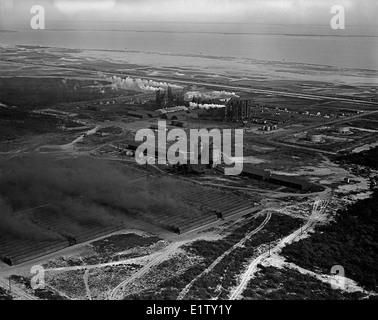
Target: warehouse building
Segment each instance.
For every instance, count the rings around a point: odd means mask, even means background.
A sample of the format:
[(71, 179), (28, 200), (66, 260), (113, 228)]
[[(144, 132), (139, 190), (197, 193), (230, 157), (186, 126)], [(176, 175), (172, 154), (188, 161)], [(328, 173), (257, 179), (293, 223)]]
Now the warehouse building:
[(306, 190), (310, 188), (310, 183), (302, 179), (297, 178), (292, 176), (283, 175), (271, 174), (270, 177), (269, 182), (272, 183), (295, 189), (302, 190)]
[(160, 114), (159, 113), (155, 111), (141, 110), (137, 110), (133, 111), (129, 111), (128, 113), (128, 117), (129, 116), (141, 119), (153, 118), (157, 118)]
[(247, 176), (253, 179), (258, 180), (264, 181), (268, 181), (270, 177), (270, 172), (268, 171), (252, 167), (251, 165), (245, 164), (243, 166), (242, 176)]
[(243, 167), (242, 176), (246, 176), (256, 180), (269, 182), (270, 183), (287, 187), (299, 190), (306, 190), (310, 189), (311, 185), (310, 183), (303, 179), (291, 176), (273, 174), (269, 171), (256, 168), (248, 164), (244, 164)]

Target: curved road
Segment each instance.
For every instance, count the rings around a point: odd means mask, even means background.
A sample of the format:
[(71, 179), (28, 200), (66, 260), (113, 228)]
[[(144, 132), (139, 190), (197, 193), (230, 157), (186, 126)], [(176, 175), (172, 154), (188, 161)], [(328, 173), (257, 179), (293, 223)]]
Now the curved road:
[(265, 219), (258, 228), (255, 229), (246, 235), (246, 236), (216, 259), (209, 267), (200, 274), (193, 279), (181, 292), (178, 297), (177, 300), (183, 300), (186, 295), (189, 291), (196, 280), (213, 270), (216, 265), (225, 257), (231, 253), (233, 251), (239, 247), (242, 247), (247, 240), (255, 234), (259, 232), (269, 221), (273, 213), (269, 212), (268, 213)]
[(243, 275), (241, 281), (231, 294), (228, 300), (234, 300), (238, 299), (246, 287), (253, 274), (255, 273), (259, 264), (270, 256), (279, 252), (288, 244), (292, 243), (296, 238), (303, 234), (307, 234), (310, 228), (314, 226), (319, 220), (326, 207), (327, 206), (322, 206), (318, 212), (318, 207), (314, 207), (313, 211), (311, 215), (304, 226), (296, 230), (288, 236), (282, 239), (274, 248), (267, 252), (265, 252), (252, 261), (245, 273)]

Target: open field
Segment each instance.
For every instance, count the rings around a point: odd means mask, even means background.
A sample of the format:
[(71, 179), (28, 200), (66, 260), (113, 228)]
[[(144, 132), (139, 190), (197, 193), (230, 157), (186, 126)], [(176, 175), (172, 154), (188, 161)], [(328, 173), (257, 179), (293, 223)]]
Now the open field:
[(6, 290), (1, 287), (0, 288), (0, 300), (12, 300), (12, 298), (6, 291)]
[(268, 267), (260, 266), (259, 270), (255, 278), (250, 281), (246, 289), (243, 293), (243, 299), (246, 300), (346, 300), (355, 300), (362, 297), (363, 295), (359, 293), (345, 293), (339, 290), (332, 289), (330, 284), (326, 284), (308, 275), (304, 275), (296, 271), (289, 269), (279, 269), (272, 267)]
[[(254, 255), (259, 246), (286, 234), (296, 227), (296, 220), (287, 216), (281, 216), (273, 211), (273, 216), (270, 221), (263, 216), (252, 218), (246, 218), (244, 223), (237, 226), (220, 240), (207, 241), (203, 240), (196, 241), (189, 245), (183, 248), (190, 257), (196, 257), (197, 263), (184, 271), (178, 275), (172, 276), (164, 281), (158, 281), (159, 287), (150, 287), (137, 294), (131, 294), (125, 297), (125, 299), (151, 299), (153, 296), (162, 299), (174, 299), (178, 297), (181, 299), (210, 299), (215, 298), (226, 299), (231, 286), (235, 285), (238, 272), (243, 268), (243, 264)], [(260, 232), (252, 232), (264, 222), (265, 228)], [(159, 277), (160, 269), (158, 270), (153, 270), (154, 278)], [(186, 287), (189, 283), (191, 287)]]

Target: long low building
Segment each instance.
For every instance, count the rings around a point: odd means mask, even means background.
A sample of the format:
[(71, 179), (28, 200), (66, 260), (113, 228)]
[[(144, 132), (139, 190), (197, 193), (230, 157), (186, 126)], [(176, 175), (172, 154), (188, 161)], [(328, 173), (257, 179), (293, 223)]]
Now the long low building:
[(129, 116), (142, 119), (153, 118), (155, 118), (159, 117), (160, 113), (155, 111), (143, 110), (133, 110), (135, 111), (130, 111), (128, 112), (128, 116)]
[(252, 167), (252, 166), (247, 164), (243, 164), (243, 169), (242, 174), (243, 176), (247, 176), (249, 177), (257, 180), (268, 181), (270, 177), (270, 172), (268, 171)]
[(270, 171), (257, 168), (253, 167), (254, 166), (248, 164), (244, 164), (242, 174), (243, 176), (247, 176), (251, 178), (256, 180), (265, 181), (270, 183), (287, 187), (300, 190), (307, 190), (311, 188), (312, 184), (306, 180), (297, 177), (285, 175), (272, 174)]
[(303, 179), (298, 178), (291, 176), (283, 175), (271, 174), (270, 179), (269, 177), (269, 182), (291, 188), (296, 189), (302, 190), (306, 190), (310, 189), (311, 185), (309, 182)]

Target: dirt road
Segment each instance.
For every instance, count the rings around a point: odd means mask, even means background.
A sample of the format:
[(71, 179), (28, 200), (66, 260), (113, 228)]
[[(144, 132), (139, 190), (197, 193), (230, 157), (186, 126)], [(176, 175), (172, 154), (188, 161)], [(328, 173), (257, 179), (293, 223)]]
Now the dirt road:
[(281, 252), (282, 248), (291, 243), (300, 236), (306, 235), (313, 226), (322, 219), (322, 215), (325, 209), (325, 207), (314, 206), (313, 212), (307, 221), (306, 224), (289, 235), (281, 240), (274, 248), (268, 251), (263, 253), (251, 262), (248, 268), (243, 275), (239, 284), (233, 291), (230, 296), (228, 300), (237, 300), (240, 296), (246, 287), (249, 281), (256, 271), (258, 265), (268, 258), (273, 254), (277, 254)]
[(178, 297), (177, 300), (183, 300), (196, 280), (213, 270), (216, 265), (225, 257), (235, 250), (236, 249), (243, 246), (246, 241), (255, 234), (262, 230), (264, 226), (268, 223), (273, 213), (269, 212), (268, 212), (265, 219), (258, 228), (255, 229), (249, 233), (241, 240), (229, 249), (226, 251), (220, 256), (205, 270), (200, 274), (193, 279), (181, 292)]

